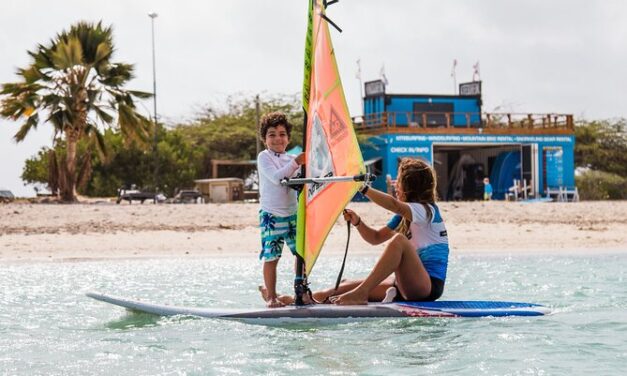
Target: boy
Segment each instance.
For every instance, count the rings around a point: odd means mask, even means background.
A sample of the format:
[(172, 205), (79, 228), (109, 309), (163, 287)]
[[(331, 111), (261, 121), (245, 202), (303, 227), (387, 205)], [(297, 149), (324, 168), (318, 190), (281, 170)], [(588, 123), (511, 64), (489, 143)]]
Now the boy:
[(261, 121), (260, 136), (267, 148), (258, 155), (257, 164), (259, 175), (260, 210), (261, 246), (260, 259), (264, 261), (263, 273), (267, 306), (271, 308), (284, 306), (277, 298), (276, 287), (276, 272), (278, 261), (282, 253), (283, 246), (286, 242), (294, 256), (296, 252), (295, 240), (296, 228), (297, 196), (296, 191), (288, 187), (280, 185), (280, 180), (287, 177), (292, 177), (303, 163), (305, 159), (304, 152), (295, 157), (284, 153), (289, 143), (292, 126), (282, 112), (272, 112), (263, 116)]
[(483, 181), (484, 185), (484, 200), (487, 201), (491, 200), (493, 189), (490, 183), (490, 181), (488, 177), (485, 177)]

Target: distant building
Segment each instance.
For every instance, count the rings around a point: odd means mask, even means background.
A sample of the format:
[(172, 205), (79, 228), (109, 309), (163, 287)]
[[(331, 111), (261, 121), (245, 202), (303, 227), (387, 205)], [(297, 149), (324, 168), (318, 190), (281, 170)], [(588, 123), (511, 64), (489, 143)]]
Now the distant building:
[(365, 82), (365, 95), (363, 102), (364, 116), (355, 119), (355, 128), (359, 134), (370, 136), (361, 146), (367, 166), (377, 175), (383, 175), (374, 184), (378, 189), (386, 190), (386, 174), (395, 180), (399, 161), (403, 157), (422, 158), (433, 165), (438, 175), (438, 194), (443, 200), (480, 199), (483, 193), (483, 177), (489, 177), (494, 190), (494, 199), (504, 199), (516, 181), (518, 185), (527, 187), (528, 197), (541, 197), (555, 189), (574, 190), (574, 129), (573, 116), (568, 114), (544, 114), (488, 113), (482, 112), (481, 81), (460, 84), (460, 95), (400, 94), (386, 94), (384, 81)]

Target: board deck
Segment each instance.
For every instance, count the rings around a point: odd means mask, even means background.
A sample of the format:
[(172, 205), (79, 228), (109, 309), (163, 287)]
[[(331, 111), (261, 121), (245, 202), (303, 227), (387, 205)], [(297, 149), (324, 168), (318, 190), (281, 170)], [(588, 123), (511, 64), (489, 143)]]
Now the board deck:
[(512, 316), (541, 316), (551, 312), (547, 307), (529, 303), (491, 301), (451, 301), (417, 302), (371, 303), (367, 305), (341, 306), (326, 304), (321, 304), (302, 306), (290, 306), (278, 308), (213, 308), (185, 307), (155, 304), (106, 295), (94, 292), (86, 293), (88, 297), (134, 311), (162, 316), (186, 315), (211, 318), (230, 319), (248, 321), (278, 320), (292, 322), (313, 319), (325, 319), (344, 321), (356, 321), (362, 319), (385, 318), (422, 317), (484, 317), (491, 316), (495, 317)]

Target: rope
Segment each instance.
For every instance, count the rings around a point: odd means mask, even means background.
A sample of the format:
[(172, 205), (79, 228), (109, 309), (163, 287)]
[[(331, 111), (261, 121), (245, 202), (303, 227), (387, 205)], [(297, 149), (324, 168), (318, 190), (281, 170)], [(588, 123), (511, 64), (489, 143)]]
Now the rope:
[(341, 282), (342, 276), (344, 271), (345, 265), (346, 260), (349, 247), (350, 240), (351, 226), (350, 220), (351, 219), (347, 220), (347, 240), (346, 245), (345, 252), (341, 268), (336, 281), (335, 290), (337, 291)]

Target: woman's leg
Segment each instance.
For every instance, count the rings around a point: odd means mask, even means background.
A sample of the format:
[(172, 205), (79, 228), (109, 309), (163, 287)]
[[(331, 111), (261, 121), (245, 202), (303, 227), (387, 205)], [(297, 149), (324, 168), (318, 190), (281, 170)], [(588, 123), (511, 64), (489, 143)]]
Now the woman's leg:
[(398, 233), (388, 245), (368, 277), (353, 290), (331, 299), (336, 304), (347, 305), (362, 304), (366, 304), (371, 292), (382, 290), (384, 295), (386, 290), (378, 287), (384, 280), (394, 272), (396, 273), (396, 282), (401, 293), (408, 299), (418, 299), (417, 295), (427, 296), (430, 291), (430, 279), (416, 252), (413, 245), (409, 242), (405, 236)]
[[(330, 302), (327, 300), (332, 296), (339, 295), (352, 290), (364, 281), (362, 280), (355, 280), (353, 281), (342, 281), (338, 289), (332, 288), (316, 291), (312, 295), (316, 302), (325, 304)], [(371, 291), (368, 297), (368, 301), (379, 302), (384, 299), (388, 288), (394, 286), (394, 277), (390, 277), (381, 283)], [(290, 305), (294, 303), (294, 299), (293, 295), (280, 295), (276, 298), (285, 305)], [(263, 285), (258, 287), (264, 301), (267, 301), (268, 291)]]

